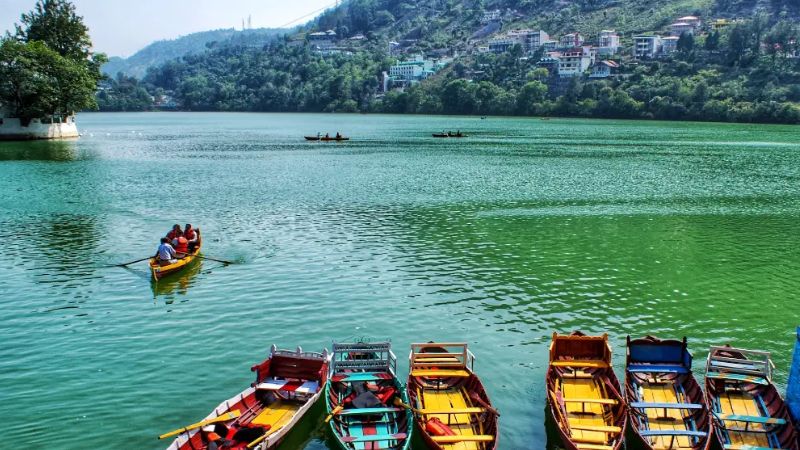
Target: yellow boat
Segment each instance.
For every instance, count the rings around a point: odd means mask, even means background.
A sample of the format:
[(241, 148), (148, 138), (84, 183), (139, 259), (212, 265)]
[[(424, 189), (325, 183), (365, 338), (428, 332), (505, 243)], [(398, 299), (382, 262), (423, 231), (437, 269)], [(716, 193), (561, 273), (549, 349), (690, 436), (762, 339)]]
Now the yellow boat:
[(193, 252), (186, 254), (183, 258), (179, 259), (174, 263), (166, 265), (159, 264), (155, 256), (149, 259), (149, 264), (153, 278), (156, 281), (168, 275), (182, 270), (189, 266), (199, 254), (202, 246), (202, 239), (199, 229), (195, 229), (198, 236), (197, 244)]

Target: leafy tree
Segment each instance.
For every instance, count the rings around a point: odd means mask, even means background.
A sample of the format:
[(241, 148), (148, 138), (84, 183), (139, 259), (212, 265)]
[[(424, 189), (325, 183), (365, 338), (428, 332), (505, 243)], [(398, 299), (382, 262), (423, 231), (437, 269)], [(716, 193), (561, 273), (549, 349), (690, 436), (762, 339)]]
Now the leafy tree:
[(85, 60), (90, 56), (91, 40), (88, 33), (88, 29), (83, 22), (82, 18), (76, 14), (75, 7), (67, 0), (37, 0), (33, 10), (27, 13), (23, 13), (20, 20), (22, 24), (16, 24), (16, 38), (23, 42), (39, 41), (44, 42), (47, 46), (61, 55), (76, 60)]
[(695, 42), (694, 37), (692, 33), (682, 32), (676, 44), (676, 47), (679, 52), (686, 53), (690, 53), (693, 51)]
[(707, 35), (704, 46), (705, 50), (710, 51), (715, 51), (719, 48), (720, 40), (720, 35), (719, 31), (713, 31)]

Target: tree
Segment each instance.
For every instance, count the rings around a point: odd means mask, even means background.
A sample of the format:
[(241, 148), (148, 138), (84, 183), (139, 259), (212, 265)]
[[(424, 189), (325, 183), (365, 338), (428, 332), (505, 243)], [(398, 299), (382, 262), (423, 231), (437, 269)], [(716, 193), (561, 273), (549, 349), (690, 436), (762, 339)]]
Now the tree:
[(717, 30), (710, 33), (706, 38), (704, 46), (706, 50), (711, 51), (715, 51), (719, 48), (720, 38), (720, 34)]
[(682, 32), (676, 44), (677, 50), (683, 53), (687, 53), (687, 54), (692, 52), (694, 48), (694, 37), (692, 33)]
[(540, 112), (540, 105), (545, 100), (549, 87), (540, 81), (530, 81), (524, 85), (517, 99), (517, 108), (519, 113), (525, 115), (534, 115)]
[(90, 56), (91, 40), (88, 33), (88, 29), (84, 24), (82, 18), (76, 14), (74, 6), (67, 0), (38, 0), (31, 12), (21, 14), (21, 24), (15, 24), (16, 32), (16, 38), (22, 42), (40, 41), (45, 43), (48, 47), (57, 52), (62, 56), (77, 60), (85, 60)]

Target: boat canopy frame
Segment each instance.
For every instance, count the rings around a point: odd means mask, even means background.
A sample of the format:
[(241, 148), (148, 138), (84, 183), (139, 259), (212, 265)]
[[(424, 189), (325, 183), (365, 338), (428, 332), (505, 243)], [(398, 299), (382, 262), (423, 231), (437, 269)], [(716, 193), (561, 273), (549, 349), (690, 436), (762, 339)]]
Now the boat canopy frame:
[[(433, 342), (427, 343), (412, 343), (409, 355), (409, 370), (413, 372), (416, 369), (423, 369), (431, 366), (435, 366), (439, 368), (453, 370), (466, 369), (474, 372), (474, 366), (475, 356), (468, 348), (467, 343)], [(427, 349), (437, 350), (432, 352), (424, 350)]]
[[(332, 373), (342, 372), (347, 370), (388, 372), (395, 376), (397, 363), (395, 354), (391, 351), (391, 343), (390, 341), (371, 343), (364, 342), (348, 343), (332, 343), (332, 350), (333, 355), (330, 367)], [(349, 359), (350, 353), (358, 353), (371, 354), (376, 357), (367, 359)]]
[[(771, 359), (770, 352), (755, 350), (751, 350), (726, 346), (711, 346), (708, 355), (706, 365), (706, 373), (715, 373), (740, 375), (748, 377), (761, 377), (769, 383), (772, 383), (772, 374), (775, 366)], [(742, 355), (745, 359), (724, 356), (724, 353)]]

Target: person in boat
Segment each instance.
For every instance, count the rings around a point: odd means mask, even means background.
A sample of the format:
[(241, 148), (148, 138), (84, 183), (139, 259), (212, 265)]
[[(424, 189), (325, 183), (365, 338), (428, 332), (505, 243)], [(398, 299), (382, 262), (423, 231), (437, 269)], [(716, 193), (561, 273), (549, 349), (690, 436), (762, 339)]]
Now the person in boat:
[(341, 135), (338, 131), (336, 134), (336, 139), (341, 139)]
[(177, 237), (182, 236), (184, 233), (179, 224), (175, 224), (172, 229), (166, 236), (166, 237), (170, 242), (174, 241)]
[(193, 252), (196, 247), (199, 240), (199, 235), (197, 231), (193, 228), (191, 224), (185, 224), (184, 235), (188, 242), (188, 250), (190, 253)]
[(330, 138), (329, 133), (326, 133), (325, 136), (326, 139), (329, 139)]
[(172, 241), (172, 245), (179, 259), (186, 257), (189, 252), (189, 244), (187, 239), (184, 235), (180, 235)]
[(176, 255), (176, 251), (170, 243), (170, 241), (166, 237), (162, 238), (155, 257), (157, 261), (160, 265), (168, 265), (177, 262)]

